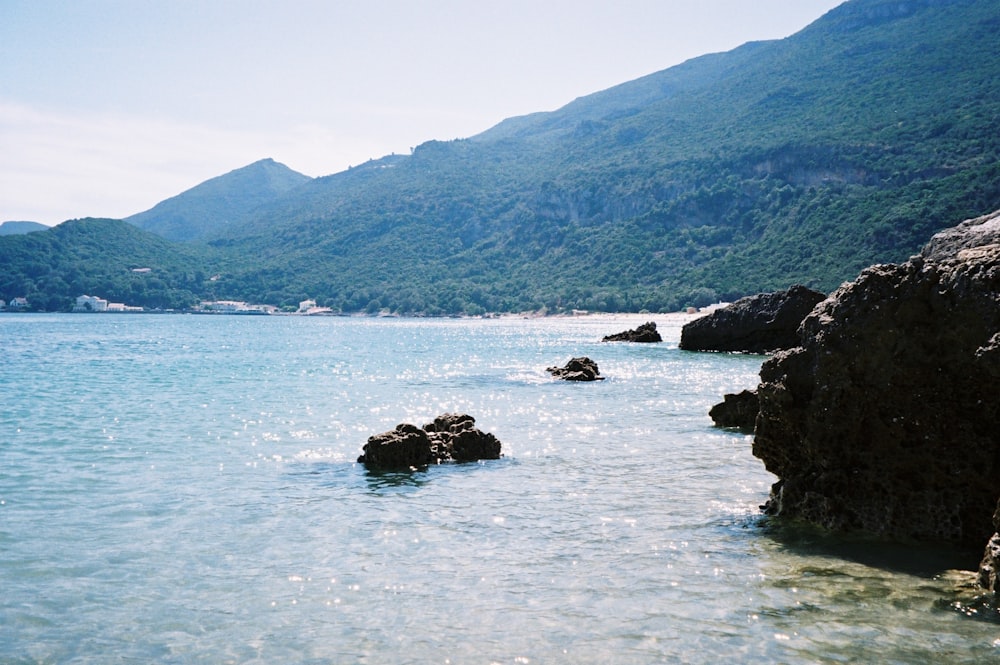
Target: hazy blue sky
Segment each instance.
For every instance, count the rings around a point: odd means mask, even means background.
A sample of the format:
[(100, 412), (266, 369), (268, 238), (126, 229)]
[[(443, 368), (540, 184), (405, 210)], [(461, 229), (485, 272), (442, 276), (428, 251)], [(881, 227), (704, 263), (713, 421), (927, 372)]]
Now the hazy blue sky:
[(474, 135), (511, 116), (556, 109), (578, 97), (672, 66), (697, 55), (728, 50), (747, 41), (785, 37), (806, 26), (842, 0), (508, 0), (478, 1), (319, 0), (0, 0), (0, 220), (32, 220), (50, 224), (82, 216), (121, 217), (136, 213), (205, 180), (268, 156), (310, 176), (324, 175), (434, 139), (446, 140)]

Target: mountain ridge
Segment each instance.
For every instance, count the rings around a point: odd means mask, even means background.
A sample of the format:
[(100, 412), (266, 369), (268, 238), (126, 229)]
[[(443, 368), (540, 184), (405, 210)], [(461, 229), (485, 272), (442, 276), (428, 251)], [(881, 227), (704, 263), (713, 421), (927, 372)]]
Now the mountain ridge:
[(197, 240), (216, 234), (222, 229), (239, 221), (256, 208), (311, 180), (307, 177), (270, 158), (266, 158), (210, 179), (159, 203), (149, 210), (124, 218), (127, 222), (173, 241), (184, 242)]
[(746, 44), (726, 53), (710, 54), (575, 100), (556, 110), (508, 119), (466, 140), (424, 142), (407, 155), (392, 155), (299, 184), (247, 207), (189, 241), (212, 253), (220, 277), (210, 285), (213, 296), (290, 306), (306, 298), (344, 312), (387, 310), (403, 314), (472, 314), (490, 311), (642, 310), (665, 311), (801, 284), (827, 291), (872, 263), (904, 260), (940, 229), (1000, 207), (1000, 56), (992, 46), (1000, 18), (1000, 6), (988, 0), (850, 0), (788, 38)]
[[(226, 243), (255, 253), (284, 244), (264, 241), (269, 232), (292, 241), (303, 264), (330, 265), (352, 277), (338, 282), (331, 302), (354, 308), (359, 302), (342, 294), (360, 288), (390, 308), (410, 306), (366, 276), (380, 274), (357, 256), (410, 246), (418, 256), (436, 256), (431, 266), (395, 253), (400, 284), (451, 282), (434, 304), (448, 311), (448, 292), (484, 290), (479, 307), (663, 308), (718, 297), (729, 299), (754, 291), (785, 288), (793, 281), (828, 290), (871, 263), (904, 259), (940, 228), (1000, 206), (994, 168), (997, 84), (1000, 63), (989, 50), (989, 26), (998, 19), (995, 4), (972, 0), (942, 2), (851, 0), (787, 39), (751, 43), (724, 54), (711, 54), (574, 101), (558, 110), (509, 120), (466, 140), (425, 142), (392, 168), (337, 174), (317, 183), (308, 205), (287, 214), (263, 214), (245, 227), (230, 229)], [(296, 272), (297, 287), (322, 293), (330, 277)], [(612, 247), (620, 254), (606, 270), (608, 253), (594, 247)], [(656, 100), (635, 108), (629, 95)], [(567, 281), (586, 284), (582, 289), (557, 287)], [(844, 231), (831, 227), (827, 218), (843, 220)], [(485, 264), (490, 280), (476, 277)]]
[(31, 221), (5, 221), (0, 223), (0, 235), (15, 235), (47, 230), (49, 228), (47, 225)]

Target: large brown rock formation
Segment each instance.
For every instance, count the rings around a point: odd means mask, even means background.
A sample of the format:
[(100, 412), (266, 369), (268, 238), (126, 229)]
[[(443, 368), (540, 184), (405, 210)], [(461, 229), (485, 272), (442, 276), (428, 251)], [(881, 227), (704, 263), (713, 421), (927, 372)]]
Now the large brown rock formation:
[(753, 451), (779, 479), (772, 489), (766, 512), (805, 520), (834, 529), (859, 529), (896, 538), (912, 538), (982, 545), (996, 529), (992, 519), (1000, 491), (1000, 399), (996, 393), (1000, 383), (1000, 212), (963, 223), (934, 237), (920, 254), (901, 264), (871, 266), (820, 304), (802, 321), (800, 346), (779, 353), (763, 364), (758, 394), (760, 405)]

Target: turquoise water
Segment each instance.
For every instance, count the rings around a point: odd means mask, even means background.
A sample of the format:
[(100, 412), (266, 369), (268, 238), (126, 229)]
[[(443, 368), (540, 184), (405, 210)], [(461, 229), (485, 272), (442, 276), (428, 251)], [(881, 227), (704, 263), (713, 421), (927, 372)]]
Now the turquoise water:
[[(110, 315), (7, 315), (0, 317), (0, 663), (440, 663), (997, 662), (1000, 658), (1000, 625), (977, 603), (967, 575), (947, 570), (953, 552), (842, 539), (771, 523), (758, 514), (773, 478), (750, 453), (750, 437), (713, 428), (706, 412), (723, 394), (754, 386), (761, 358), (677, 351), (682, 315), (654, 316), (667, 341), (657, 345), (600, 344), (601, 336), (636, 326), (646, 318), (440, 320)], [(467, 412), (503, 442), (503, 460), (376, 476), (354, 462), (368, 436), (407, 422), (422, 424), (447, 411)], [(587, 385), (552, 381), (543, 369), (579, 354), (595, 358), (607, 380)]]

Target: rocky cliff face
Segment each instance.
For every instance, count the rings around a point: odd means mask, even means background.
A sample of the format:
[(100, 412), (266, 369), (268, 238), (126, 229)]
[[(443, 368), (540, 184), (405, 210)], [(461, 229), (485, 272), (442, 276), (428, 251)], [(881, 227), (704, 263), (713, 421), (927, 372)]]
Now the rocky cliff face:
[(800, 347), (781, 352), (763, 364), (758, 392), (760, 407), (753, 451), (780, 480), (772, 488), (767, 513), (803, 519), (834, 529), (860, 529), (893, 537), (983, 544), (995, 530), (992, 519), (1000, 492), (1000, 403), (996, 391), (1000, 383), (1000, 212), (961, 224), (934, 237), (921, 254), (900, 265), (873, 265), (817, 306), (802, 322)]

